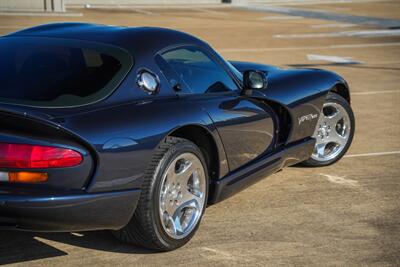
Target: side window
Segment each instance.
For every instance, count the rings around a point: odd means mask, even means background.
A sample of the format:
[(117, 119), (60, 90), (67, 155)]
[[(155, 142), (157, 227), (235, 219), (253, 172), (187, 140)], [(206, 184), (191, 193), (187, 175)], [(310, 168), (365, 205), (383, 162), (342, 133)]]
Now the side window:
[(226, 92), (239, 89), (235, 83), (224, 69), (207, 55), (198, 49), (189, 47), (184, 48), (180, 48), (163, 53), (161, 56), (190, 88), (192, 92), (200, 94), (205, 93), (211, 93)]

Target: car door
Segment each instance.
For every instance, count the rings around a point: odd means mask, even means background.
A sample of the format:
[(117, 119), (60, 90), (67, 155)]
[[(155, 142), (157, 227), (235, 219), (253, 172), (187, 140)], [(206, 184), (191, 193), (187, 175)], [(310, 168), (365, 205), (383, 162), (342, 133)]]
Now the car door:
[(231, 171), (240, 167), (271, 150), (273, 146), (275, 129), (274, 116), (272, 109), (264, 102), (241, 95), (240, 85), (225, 66), (214, 56), (205, 49), (195, 46), (183, 46), (165, 50), (156, 56), (156, 61), (171, 84), (184, 101), (192, 101), (200, 105), (209, 115), (216, 127), (223, 143), (228, 161), (229, 166)]

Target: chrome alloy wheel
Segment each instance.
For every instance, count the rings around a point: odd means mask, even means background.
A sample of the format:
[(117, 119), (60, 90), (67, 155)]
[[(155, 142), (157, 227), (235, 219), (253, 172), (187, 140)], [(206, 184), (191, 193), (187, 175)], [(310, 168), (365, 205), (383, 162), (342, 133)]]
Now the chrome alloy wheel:
[(171, 162), (162, 178), (159, 202), (159, 209), (162, 226), (168, 235), (175, 239), (182, 239), (192, 232), (200, 220), (205, 203), (206, 189), (206, 180), (205, 171), (202, 163), (198, 157), (192, 153), (183, 153), (176, 158)]
[(312, 155), (312, 159), (322, 162), (331, 160), (338, 156), (344, 149), (349, 139), (351, 125), (349, 116), (344, 107), (337, 103), (333, 102), (326, 102), (323, 106), (313, 137), (316, 138), (316, 144)]

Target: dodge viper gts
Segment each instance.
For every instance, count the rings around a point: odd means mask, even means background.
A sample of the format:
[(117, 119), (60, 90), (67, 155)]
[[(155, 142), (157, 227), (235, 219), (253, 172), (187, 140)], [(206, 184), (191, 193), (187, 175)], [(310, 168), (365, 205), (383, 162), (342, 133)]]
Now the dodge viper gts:
[(335, 73), (317, 69), (282, 69), (268, 65), (225, 60), (205, 42), (188, 34), (168, 29), (145, 27), (123, 27), (78, 23), (56, 23), (25, 29), (0, 38), (0, 228), (39, 231), (79, 231), (109, 229), (120, 240), (160, 251), (173, 250), (187, 243), (196, 232), (207, 206), (220, 202), (265, 177), (291, 165), (300, 164), (312, 167), (329, 165), (339, 160), (346, 152), (351, 144), (355, 128), (354, 116), (350, 104), (350, 94), (347, 82)]

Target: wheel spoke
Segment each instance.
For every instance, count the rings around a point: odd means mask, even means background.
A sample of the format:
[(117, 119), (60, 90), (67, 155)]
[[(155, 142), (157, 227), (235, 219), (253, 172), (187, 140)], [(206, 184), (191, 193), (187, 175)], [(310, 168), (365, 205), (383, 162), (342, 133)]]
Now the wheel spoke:
[(317, 144), (315, 148), (316, 152), (319, 158), (320, 157), (324, 157), (325, 155), (325, 150), (327, 143), (319, 143), (321, 144)]
[(347, 138), (343, 136), (342, 136), (336, 132), (335, 128), (331, 133), (330, 140), (331, 141), (337, 144), (341, 145), (341, 146), (346, 144)]
[(182, 191), (182, 197), (181, 201), (184, 203), (186, 203), (192, 200), (193, 199), (193, 195), (192, 194), (186, 186), (185, 187)]
[(198, 212), (199, 210), (199, 204), (198, 200), (194, 199), (191, 199), (187, 201), (182, 203), (175, 211), (172, 217), (173, 225), (173, 229), (174, 233), (179, 235), (185, 232), (186, 229), (190, 223), (190, 220), (194, 219), (191, 217), (186, 217), (187, 213), (191, 213)]
[(184, 230), (181, 223), (181, 218), (177, 212), (171, 219), (172, 219), (172, 230), (175, 235), (179, 235), (185, 232), (184, 231)]
[(187, 183), (188, 180), (193, 172), (193, 163), (190, 161), (185, 161), (181, 166), (177, 173), (175, 173), (176, 181), (176, 182), (180, 182), (182, 184)]
[(187, 203), (191, 204), (188, 202), (194, 201), (196, 205), (198, 205), (200, 204), (202, 199), (203, 193), (198, 190), (200, 189), (190, 188), (192, 189), (186, 188), (182, 191), (182, 201), (183, 203)]
[(335, 128), (338, 122), (342, 119), (343, 119), (343, 115), (341, 111), (338, 109), (337, 109), (335, 114), (334, 114), (331, 116), (325, 117), (327, 121), (327, 122), (332, 129), (336, 129)]

